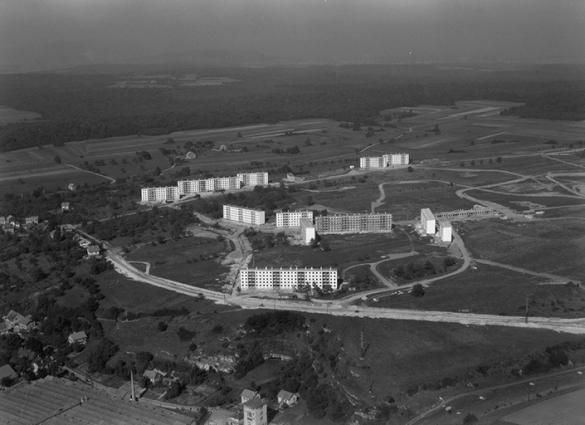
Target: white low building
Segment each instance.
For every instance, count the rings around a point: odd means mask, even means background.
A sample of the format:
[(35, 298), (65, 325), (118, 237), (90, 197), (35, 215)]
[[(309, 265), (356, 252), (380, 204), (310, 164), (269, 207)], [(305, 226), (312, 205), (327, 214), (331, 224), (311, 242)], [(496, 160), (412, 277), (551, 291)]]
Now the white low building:
[(433, 214), (429, 208), (422, 208), (421, 211), (421, 225), (423, 229), (427, 235), (434, 235), (436, 231), (436, 222), (435, 218)]
[(313, 210), (306, 210), (304, 211), (298, 211), (280, 212), (276, 213), (276, 227), (297, 227), (301, 226), (300, 220), (303, 218), (309, 219), (312, 223), (313, 217)]
[(360, 168), (385, 168), (389, 166), (405, 165), (409, 165), (409, 154), (405, 153), (392, 153), (388, 154), (385, 154), (379, 157), (360, 157)]
[(338, 270), (333, 268), (242, 268), (240, 271), (240, 287), (242, 291), (251, 290), (276, 290), (291, 291), (300, 287), (308, 285), (312, 287), (318, 287), (322, 289), (325, 285), (329, 285), (332, 290), (336, 290), (337, 286)]
[(300, 218), (300, 234), (303, 241), (308, 246), (311, 242), (311, 240), (316, 240), (316, 230), (314, 225), (311, 219), (307, 218)]
[(223, 205), (223, 218), (228, 220), (235, 221), (243, 223), (257, 225), (261, 225), (265, 223), (265, 212), (261, 210), (249, 209), (237, 206), (227, 205)]
[(446, 242), (450, 243), (452, 239), (452, 226), (450, 222), (448, 221), (439, 221), (439, 233), (440, 239), (442, 242)]

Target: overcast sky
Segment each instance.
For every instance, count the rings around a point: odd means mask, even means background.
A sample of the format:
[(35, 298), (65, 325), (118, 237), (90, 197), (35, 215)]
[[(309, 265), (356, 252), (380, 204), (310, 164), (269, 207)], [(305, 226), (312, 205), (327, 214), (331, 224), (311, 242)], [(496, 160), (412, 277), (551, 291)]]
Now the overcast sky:
[(77, 63), (123, 62), (128, 59), (173, 52), (185, 52), (206, 49), (223, 49), (253, 51), (267, 55), (293, 57), (303, 60), (329, 62), (371, 60), (384, 58), (415, 61), (504, 60), (556, 61), (585, 60), (585, 0), (0, 0), (0, 64), (31, 66), (67, 66)]

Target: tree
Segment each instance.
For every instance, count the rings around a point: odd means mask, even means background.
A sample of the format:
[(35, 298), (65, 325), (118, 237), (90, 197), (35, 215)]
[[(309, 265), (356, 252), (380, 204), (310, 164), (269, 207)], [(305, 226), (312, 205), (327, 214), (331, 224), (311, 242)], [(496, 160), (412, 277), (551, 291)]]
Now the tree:
[(157, 328), (159, 332), (163, 332), (167, 330), (168, 326), (165, 322), (161, 321), (160, 321), (157, 326)]
[(243, 137), (241, 132), (238, 132), (237, 135), (238, 138), (242, 138)]
[(472, 425), (478, 422), (478, 420), (476, 416), (473, 414), (469, 413), (464, 417), (463, 421), (463, 425)]
[(158, 166), (156, 166), (153, 173), (155, 176), (159, 176), (161, 173), (161, 168)]
[(414, 285), (410, 293), (413, 297), (419, 298), (424, 296), (425, 295), (425, 291), (423, 285), (419, 283)]
[(409, 166), (407, 169), (408, 172), (413, 172), (414, 171), (413, 167)]
[(497, 157), (496, 161), (497, 163), (501, 163), (502, 162), (502, 158), (501, 157)]
[(57, 164), (61, 164), (62, 162), (61, 158), (59, 157), (61, 156), (55, 156), (54, 158), (54, 162)]

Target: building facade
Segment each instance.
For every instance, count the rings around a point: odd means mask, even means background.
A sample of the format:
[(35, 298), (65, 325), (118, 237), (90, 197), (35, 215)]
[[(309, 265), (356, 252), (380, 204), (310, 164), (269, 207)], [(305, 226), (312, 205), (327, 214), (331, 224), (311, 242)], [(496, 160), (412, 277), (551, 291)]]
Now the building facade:
[(143, 202), (151, 202), (172, 200), (179, 199), (180, 196), (179, 191), (179, 187), (175, 186), (168, 187), (162, 187), (146, 188), (142, 188), (141, 193), (141, 198)]
[(312, 287), (316, 286), (322, 289), (326, 285), (330, 285), (332, 290), (336, 290), (337, 286), (338, 270), (333, 268), (242, 268), (240, 271), (240, 286), (241, 290), (276, 290), (291, 291), (297, 288), (308, 285)]
[(436, 220), (433, 214), (429, 208), (422, 208), (421, 211), (421, 225), (423, 229), (427, 235), (434, 235), (436, 231)]
[(441, 242), (445, 242), (450, 243), (452, 239), (452, 226), (450, 222), (441, 220), (439, 222), (439, 233)]
[(362, 214), (340, 214), (315, 217), (315, 229), (317, 233), (327, 234), (328, 233), (355, 233), (392, 232), (392, 215), (388, 213), (379, 213), (371, 214), (366, 213)]
[(306, 218), (300, 218), (300, 234), (303, 241), (306, 245), (310, 244), (312, 240), (316, 240), (316, 231), (312, 219)]
[(250, 224), (257, 225), (261, 225), (265, 223), (265, 212), (260, 210), (250, 209), (245, 208), (237, 206), (227, 205), (223, 205), (223, 218), (228, 220), (240, 222)]
[(409, 165), (409, 154), (405, 153), (393, 153), (389, 154), (385, 154), (380, 157), (360, 157), (360, 168), (385, 168), (389, 166), (405, 165)]
[(312, 223), (313, 217), (313, 210), (307, 210), (305, 211), (298, 211), (280, 212), (276, 213), (276, 227), (297, 227), (301, 226), (300, 220), (303, 218), (309, 219)]
[(267, 404), (258, 398), (254, 398), (243, 404), (244, 425), (268, 425), (267, 410)]
[(237, 175), (237, 178), (242, 182), (244, 186), (264, 186), (268, 185), (268, 172), (258, 172), (256, 173), (242, 173)]

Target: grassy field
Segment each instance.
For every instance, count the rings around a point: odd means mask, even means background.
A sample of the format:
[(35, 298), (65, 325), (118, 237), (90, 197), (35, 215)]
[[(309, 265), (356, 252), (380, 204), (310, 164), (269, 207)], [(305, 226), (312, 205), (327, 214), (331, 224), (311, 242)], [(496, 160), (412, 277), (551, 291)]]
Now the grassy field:
[(585, 221), (568, 219), (556, 221), (536, 221), (528, 223), (517, 223), (505, 221), (488, 220), (462, 223), (460, 227), (460, 233), (474, 257), (498, 262), (527, 269), (532, 271), (549, 273), (577, 280), (583, 279), (585, 268), (585, 264), (582, 260), (585, 249)]
[(313, 249), (309, 247), (296, 245), (292, 246), (280, 246), (267, 250), (255, 252), (253, 266), (258, 267), (338, 267), (340, 271), (347, 267), (364, 261), (369, 262), (377, 261), (390, 252), (395, 243), (402, 249), (405, 245), (406, 237), (398, 233), (368, 233), (370, 234), (323, 235), (321, 239), (328, 243), (331, 249), (330, 251), (323, 251), (319, 249)]
[(563, 425), (569, 425), (581, 423), (585, 415), (585, 407), (582, 402), (585, 395), (585, 390), (581, 390), (543, 401), (502, 418), (505, 422), (520, 425), (544, 425), (548, 424)]
[[(419, 402), (433, 403), (437, 395), (449, 394), (450, 389), (437, 393), (419, 394), (413, 398), (406, 397), (402, 392), (413, 386), (470, 373), (469, 380), (479, 379), (475, 374), (476, 365), (506, 363), (512, 359), (511, 366), (516, 360), (535, 350), (567, 340), (580, 339), (580, 337), (545, 331), (530, 331), (500, 327), (480, 327), (424, 322), (392, 321), (316, 316), (318, 321), (324, 320), (331, 329), (340, 333), (343, 342), (344, 358), (348, 360), (346, 375), (341, 381), (351, 393), (364, 398), (386, 399), (388, 395), (393, 395), (400, 404), (404, 402), (413, 407)], [(365, 357), (361, 358), (361, 336), (363, 332), (364, 345), (368, 346)], [(367, 393), (372, 387), (372, 394)]]
[(151, 264), (150, 274), (201, 287), (219, 290), (221, 285), (216, 279), (221, 279), (223, 275), (229, 272), (229, 268), (218, 263), (221, 254), (229, 251), (232, 247), (227, 240), (220, 241), (210, 238), (188, 237), (176, 241), (170, 240), (163, 244), (159, 244), (155, 246), (145, 245), (128, 254), (127, 259), (131, 261), (145, 261)]
[(569, 288), (563, 285), (546, 284), (549, 280), (516, 272), (506, 269), (486, 265), (478, 264), (476, 269), (470, 269), (456, 276), (435, 282), (425, 289), (425, 295), (419, 299), (407, 294), (378, 297), (378, 302), (368, 301), (368, 305), (378, 307), (449, 311), (459, 312), (464, 311), (473, 313), (524, 316), (526, 307), (526, 297), (529, 297), (529, 312), (531, 316), (572, 318), (585, 316), (585, 291), (580, 288)]
[(41, 117), (40, 115), (34, 112), (22, 111), (17, 110), (0, 105), (0, 125), (4, 125), (9, 123), (16, 122), (34, 120), (40, 119)]
[(571, 205), (585, 205), (585, 199), (581, 199), (574, 197), (550, 196), (524, 196), (521, 194), (516, 194), (516, 195), (478, 190), (472, 190), (467, 192), (468, 195), (479, 199), (483, 199), (488, 201), (492, 201), (515, 210), (522, 211), (529, 209), (536, 209), (548, 207), (555, 207)]

